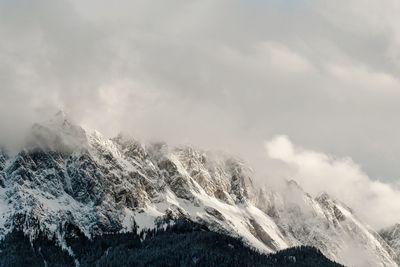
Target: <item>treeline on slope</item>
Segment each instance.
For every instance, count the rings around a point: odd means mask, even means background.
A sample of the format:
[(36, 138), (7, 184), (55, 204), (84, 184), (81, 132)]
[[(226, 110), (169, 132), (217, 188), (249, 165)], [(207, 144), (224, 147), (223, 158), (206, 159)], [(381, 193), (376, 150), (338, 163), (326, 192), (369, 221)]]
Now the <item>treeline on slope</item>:
[(49, 240), (42, 236), (32, 242), (21, 231), (15, 231), (7, 235), (0, 245), (0, 267), (17, 267), (21, 266), (38, 267), (56, 267), (75, 266), (77, 260), (81, 267), (97, 266), (102, 267), (145, 266), (183, 266), (202, 266), (206, 267), (213, 266), (247, 266), (316, 267), (338, 267), (342, 266), (324, 257), (320, 251), (312, 247), (299, 247), (287, 249), (274, 254), (264, 255), (246, 246), (241, 240), (226, 235), (211, 231), (205, 226), (185, 220), (180, 220), (165, 228), (143, 231), (139, 233), (129, 233), (107, 234), (95, 237), (91, 241), (85, 237), (76, 229), (72, 226), (68, 227), (67, 243), (74, 253), (74, 257), (60, 247), (55, 240)]

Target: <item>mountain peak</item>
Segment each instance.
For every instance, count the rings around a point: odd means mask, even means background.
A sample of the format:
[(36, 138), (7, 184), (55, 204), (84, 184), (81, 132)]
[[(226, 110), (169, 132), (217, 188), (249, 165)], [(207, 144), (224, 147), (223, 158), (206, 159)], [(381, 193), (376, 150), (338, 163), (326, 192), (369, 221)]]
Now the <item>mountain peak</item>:
[(46, 124), (54, 126), (62, 126), (74, 124), (70, 122), (72, 121), (69, 115), (63, 110), (59, 110), (59, 111), (55, 113), (53, 117), (50, 118)]
[(390, 250), (380, 243), (375, 232), (371, 233), (364, 225), (327, 195), (323, 195), (316, 199), (307, 194), (296, 181), (290, 179), (280, 192), (265, 190), (257, 195), (257, 185), (253, 183), (254, 172), (242, 160), (225, 154), (219, 155), (189, 146), (170, 147), (165, 143), (143, 144), (123, 135), (111, 139), (96, 131), (87, 131), (70, 121), (66, 112), (60, 111), (47, 123), (37, 124), (32, 127), (30, 148), (24, 149), (15, 157), (5, 160), (0, 158), (0, 191), (4, 192), (0, 197), (0, 239), (14, 229), (20, 229), (35, 239), (42, 230), (47, 238), (56, 236), (63, 245), (66, 241), (63, 237), (69, 234), (69, 224), (77, 233), (82, 232), (87, 237), (111, 233), (151, 228), (168, 221), (184, 218), (204, 224), (234, 236), (240, 236), (249, 245), (263, 252), (271, 252), (291, 246), (305, 245), (317, 247), (332, 259), (353, 265), (349, 260), (347, 250), (343, 245), (349, 240), (358, 248), (365, 250), (370, 266), (397, 266), (392, 259)]
[(33, 124), (30, 135), (28, 137), (28, 145), (39, 148), (53, 150), (70, 153), (75, 150), (79, 150), (87, 148), (88, 144), (87, 135), (86, 131), (78, 125), (73, 123), (69, 116), (62, 110), (60, 110), (52, 117), (45, 122)]
[(54, 116), (57, 117), (66, 118), (67, 116), (66, 112), (62, 109), (60, 109), (59, 111), (58, 109), (58, 113), (57, 111)]

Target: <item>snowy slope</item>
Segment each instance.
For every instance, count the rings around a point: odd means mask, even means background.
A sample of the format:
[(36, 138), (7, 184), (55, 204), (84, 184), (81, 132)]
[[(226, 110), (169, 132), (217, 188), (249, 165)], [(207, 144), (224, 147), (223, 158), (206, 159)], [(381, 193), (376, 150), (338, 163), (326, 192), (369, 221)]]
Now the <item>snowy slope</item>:
[[(22, 230), (32, 239), (36, 238), (39, 231), (56, 238), (64, 247), (63, 238), (67, 228), (72, 225), (89, 237), (107, 232), (131, 231), (133, 227), (148, 228), (182, 217), (207, 224), (210, 228), (231, 235), (241, 237), (251, 246), (266, 253), (301, 244), (316, 246), (327, 256), (342, 263), (354, 266), (398, 266), (394, 263), (391, 249), (379, 236), (356, 218), (348, 208), (326, 195), (314, 199), (293, 182), (289, 182), (287, 188), (281, 192), (274, 192), (267, 189), (257, 190), (252, 180), (253, 171), (240, 160), (230, 156), (212, 153), (186, 146), (169, 148), (165, 143), (144, 144), (121, 135), (111, 140), (94, 131), (87, 131), (67, 120), (64, 114), (60, 113), (48, 123), (35, 124), (26, 147), (14, 156), (0, 149), (0, 238), (15, 228)], [(359, 253), (358, 262), (352, 262), (349, 253)]]
[(394, 252), (396, 256), (395, 257), (397, 263), (400, 264), (400, 224), (396, 224), (392, 226), (382, 230), (380, 232), (381, 237), (390, 245)]
[(391, 248), (387, 244), (379, 235), (359, 220), (350, 209), (340, 202), (332, 198), (327, 194), (323, 194), (315, 198), (305, 193), (297, 183), (290, 181), (282, 192), (277, 193), (264, 190), (260, 191), (260, 201), (258, 205), (261, 209), (271, 216), (280, 228), (282, 233), (291, 244), (300, 244), (318, 247), (327, 257), (350, 266), (397, 266), (392, 259), (394, 255)]

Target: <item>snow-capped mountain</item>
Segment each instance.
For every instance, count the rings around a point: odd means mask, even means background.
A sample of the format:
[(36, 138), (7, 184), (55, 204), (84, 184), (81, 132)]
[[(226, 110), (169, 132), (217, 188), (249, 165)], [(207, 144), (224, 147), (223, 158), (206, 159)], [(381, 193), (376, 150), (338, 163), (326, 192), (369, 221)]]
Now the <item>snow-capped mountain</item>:
[(242, 161), (234, 157), (204, 151), (187, 146), (171, 147), (164, 143), (144, 144), (133, 139), (120, 136), (110, 139), (95, 131), (91, 132), (71, 123), (62, 112), (49, 122), (34, 125), (25, 148), (14, 155), (0, 148), (0, 237), (4, 237), (14, 229), (20, 229), (33, 240), (41, 233), (58, 240), (65, 249), (70, 250), (63, 238), (67, 225), (73, 225), (88, 237), (105, 233), (131, 231), (133, 227), (148, 228), (179, 218), (187, 218), (202, 223), (217, 231), (242, 238), (249, 245), (263, 252), (271, 252), (299, 245), (310, 245), (319, 248), (327, 257), (349, 266), (397, 266), (392, 248), (376, 233), (358, 219), (347, 206), (325, 194), (314, 199), (291, 180), (281, 192), (273, 191), (268, 188), (261, 189), (252, 182), (253, 171)]

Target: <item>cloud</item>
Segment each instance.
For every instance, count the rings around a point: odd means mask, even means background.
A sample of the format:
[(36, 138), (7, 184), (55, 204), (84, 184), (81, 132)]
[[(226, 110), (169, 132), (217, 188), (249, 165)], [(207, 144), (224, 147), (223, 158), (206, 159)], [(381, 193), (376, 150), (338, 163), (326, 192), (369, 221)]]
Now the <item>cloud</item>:
[(370, 89), (383, 91), (388, 90), (400, 90), (400, 84), (398, 80), (391, 75), (383, 72), (376, 72), (370, 71), (363, 66), (354, 66), (336, 65), (328, 66), (328, 70), (337, 80), (342, 81), (349, 84), (361, 89)]
[(279, 71), (291, 73), (306, 73), (313, 70), (312, 62), (311, 64), (306, 57), (292, 50), (284, 45), (279, 43), (268, 42), (264, 42), (257, 45), (257, 49), (260, 55), (264, 55), (268, 57), (266, 60), (272, 67)]
[(264, 139), (284, 131), (298, 143), (332, 154), (349, 155), (373, 177), (394, 181), (399, 177), (400, 168), (396, 161), (400, 156), (398, 115), (400, 111), (397, 74), (400, 70), (400, 48), (396, 1), (337, 2), (305, 0), (299, 1), (244, 1), (240, 0), (172, 1), (117, 0), (112, 2), (104, 0), (39, 0), (34, 2), (23, 0), (0, 0), (0, 139), (9, 141), (35, 121), (42, 120), (61, 107), (80, 123), (112, 136), (121, 130), (142, 138), (159, 139), (174, 143), (187, 142), (210, 148), (227, 150), (232, 153), (240, 154), (264, 173), (263, 150), (260, 146)]
[(378, 229), (389, 226), (400, 221), (400, 191), (392, 185), (370, 179), (351, 158), (339, 158), (329, 155), (300, 147), (293, 144), (287, 136), (280, 135), (265, 143), (265, 147), (269, 156), (273, 159), (283, 162), (290, 171), (291, 178), (299, 182), (304, 189), (315, 196), (323, 192), (327, 192), (345, 203), (355, 210), (356, 214), (376, 229)]

